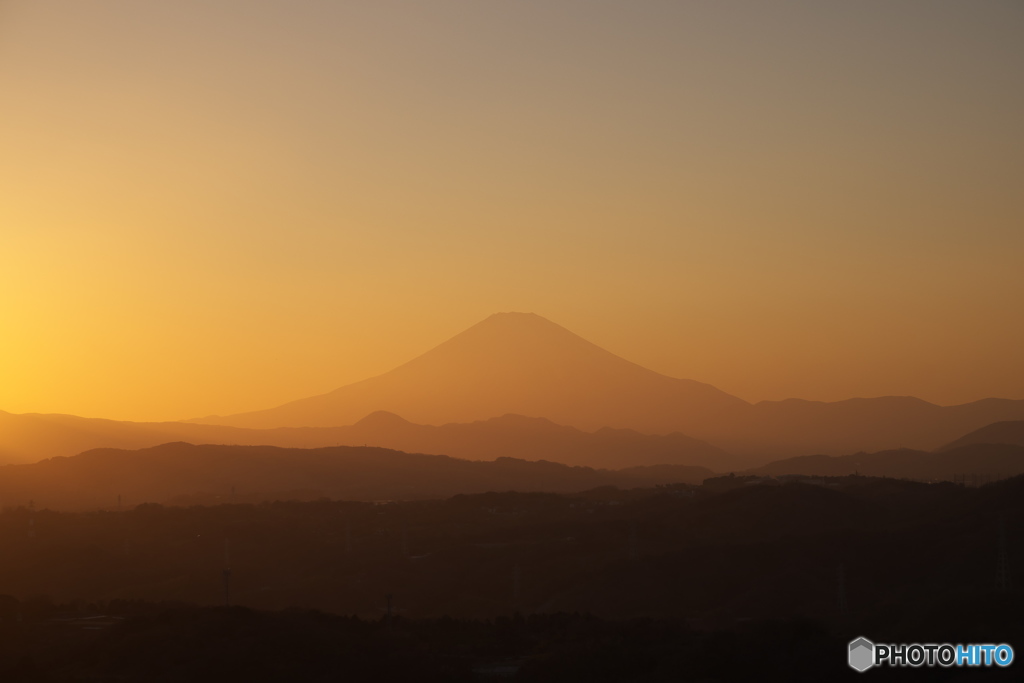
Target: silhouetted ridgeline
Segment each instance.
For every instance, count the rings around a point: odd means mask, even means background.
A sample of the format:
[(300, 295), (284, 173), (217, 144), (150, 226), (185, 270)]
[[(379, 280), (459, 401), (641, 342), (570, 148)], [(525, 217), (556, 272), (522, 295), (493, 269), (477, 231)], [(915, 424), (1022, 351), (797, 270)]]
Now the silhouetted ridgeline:
[(445, 456), (411, 454), (379, 448), (340, 447), (316, 449), (287, 449), (263, 446), (226, 446), (173, 443), (136, 451), (97, 449), (69, 458), (55, 458), (28, 465), (0, 466), (0, 497), (6, 505), (26, 505), (31, 499), (37, 506), (55, 509), (88, 509), (116, 507), (119, 496), (124, 503), (167, 502), (179, 499), (207, 502), (231, 500), (232, 493), (246, 501), (331, 498), (358, 500), (421, 499), (498, 490), (573, 492), (606, 485), (643, 486), (674, 482), (699, 483), (712, 473), (704, 468), (679, 466), (637, 467), (614, 471), (569, 466), (544, 461), (532, 462), (504, 457), (492, 462), (462, 460)]
[[(706, 468), (677, 465), (653, 465), (607, 470), (568, 466), (552, 462), (499, 458), (493, 461), (470, 461), (438, 455), (411, 454), (380, 448), (339, 447), (316, 449), (288, 449), (264, 446), (227, 446), (174, 443), (136, 451), (97, 449), (69, 458), (54, 458), (29, 465), (0, 466), (0, 505), (26, 505), (32, 500), (37, 507), (66, 510), (84, 510), (154, 502), (183, 505), (276, 500), (314, 500), (322, 498), (356, 500), (412, 500), (491, 491), (525, 491), (576, 492), (602, 486), (637, 487), (677, 483), (698, 484), (715, 474)], [(853, 474), (930, 481), (963, 481), (976, 484), (1024, 473), (1024, 446), (980, 444), (936, 453), (905, 450), (843, 456), (807, 456), (778, 461), (744, 474), (761, 476), (844, 476)]]
[(558, 423), (592, 431), (603, 427), (628, 428), (651, 434), (681, 433), (761, 463), (782, 457), (819, 453), (838, 454), (905, 447), (930, 450), (995, 421), (1024, 419), (1024, 401), (992, 398), (956, 406), (938, 406), (913, 397), (857, 398), (830, 403), (795, 399), (749, 403), (698, 381), (667, 377), (609, 353), (551, 321), (530, 313), (495, 314), (437, 347), (388, 373), (271, 409), (224, 417), (201, 418), (195, 422), (256, 428), (348, 425), (375, 411), (386, 410), (423, 425), (482, 420), (507, 413), (543, 417)]
[(1024, 401), (988, 399), (958, 406), (939, 406), (911, 397), (859, 398), (829, 403), (793, 399), (750, 404), (701, 382), (663, 376), (611, 354), (547, 320), (529, 314), (503, 314), (492, 317), (389, 373), (269, 410), (223, 418), (213, 417), (188, 422), (134, 423), (56, 415), (13, 415), (0, 411), (0, 462), (29, 462), (60, 455), (70, 456), (92, 448), (142, 448), (173, 441), (294, 447), (368, 445), (485, 460), (503, 456), (597, 467), (661, 464), (696, 465), (723, 472), (796, 455), (870, 452), (901, 447), (930, 450), (999, 420), (1024, 420)]
[(868, 476), (902, 478), (924, 481), (954, 481), (966, 476), (980, 475), (989, 480), (1014, 476), (1024, 473), (1024, 446), (980, 443), (932, 453), (907, 449), (837, 456), (804, 456), (777, 461), (751, 471), (755, 474), (776, 476), (796, 474), (803, 475), (844, 476), (857, 473)]
[(747, 462), (707, 443), (678, 433), (663, 435), (643, 434), (634, 430), (603, 427), (592, 433), (554, 423), (544, 418), (534, 418), (511, 414), (471, 423), (454, 423), (437, 426), (414, 424), (394, 414), (379, 411), (346, 428), (347, 443), (363, 442), (409, 452), (421, 452), (484, 460), (500, 457), (512, 457), (533, 460), (542, 459), (566, 464), (602, 468), (621, 468), (652, 465), (696, 465), (719, 471), (735, 469)]
[(969, 445), (980, 444), (1008, 444), (1024, 446), (1024, 420), (998, 422), (988, 425), (972, 432), (944, 446), (941, 450), (949, 450)]
[(350, 426), (319, 428), (248, 429), (178, 422), (139, 423), (83, 418), (66, 415), (13, 415), (0, 411), (0, 462), (33, 462), (55, 456), (70, 456), (96, 448), (146, 448), (174, 441), (202, 443), (313, 448), (333, 446), (376, 446), (409, 452), (445, 455), (475, 460), (492, 460), (503, 456), (601, 468), (616, 468), (657, 464), (698, 465), (721, 471), (748, 465), (745, 460), (738, 459), (711, 445), (678, 433), (662, 436), (605, 428), (591, 433), (553, 423), (546, 419), (507, 415), (478, 422), (435, 426), (413, 424), (394, 414), (378, 411)]

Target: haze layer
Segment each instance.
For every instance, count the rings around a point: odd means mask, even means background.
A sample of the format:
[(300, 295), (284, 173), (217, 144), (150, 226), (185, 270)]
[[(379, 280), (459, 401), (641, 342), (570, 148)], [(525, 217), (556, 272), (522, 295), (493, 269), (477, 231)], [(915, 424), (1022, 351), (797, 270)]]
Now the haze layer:
[(821, 452), (837, 454), (898, 447), (936, 448), (968, 432), (999, 420), (1024, 418), (1024, 401), (993, 399), (944, 408), (913, 397), (887, 397), (826, 403), (795, 400), (751, 404), (697, 381), (666, 377), (611, 354), (550, 321), (534, 314), (505, 313), (494, 315), (412, 361), (388, 373), (317, 396), (258, 412), (196, 420), (203, 423), (255, 428), (330, 426), (349, 424), (374, 411), (385, 410), (416, 422), (435, 424), (479, 420), (511, 413), (543, 418), (589, 430), (605, 427), (627, 428), (660, 435), (678, 431), (740, 454), (760, 458)]
[(498, 310), (535, 310), (622, 356), (669, 376), (698, 378), (746, 401), (912, 395), (947, 406), (988, 397), (1024, 398), (1024, 268), (1024, 212), (1019, 179), (1024, 176), (1024, 11), (1019, 2), (658, 2), (569, 0), (328, 2), (324, 0), (181, 2), (149, 0), (4, 0), (0, 9), (0, 409), (117, 419), (162, 420), (257, 410), (378, 375)]

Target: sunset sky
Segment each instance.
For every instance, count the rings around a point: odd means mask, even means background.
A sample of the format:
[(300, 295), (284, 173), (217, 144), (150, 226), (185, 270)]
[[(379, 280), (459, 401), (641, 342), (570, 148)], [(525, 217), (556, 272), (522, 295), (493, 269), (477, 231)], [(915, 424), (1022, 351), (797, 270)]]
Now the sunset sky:
[(1024, 3), (1017, 1), (724, 2), (557, 0), (391, 2), (318, 0), (0, 0), (0, 410), (145, 420), (177, 419), (266, 408), (387, 371), (497, 311), (535, 311), (616, 354), (668, 375), (701, 380), (749, 401), (795, 397), (820, 400), (898, 394), (950, 405), (991, 396), (1024, 399)]

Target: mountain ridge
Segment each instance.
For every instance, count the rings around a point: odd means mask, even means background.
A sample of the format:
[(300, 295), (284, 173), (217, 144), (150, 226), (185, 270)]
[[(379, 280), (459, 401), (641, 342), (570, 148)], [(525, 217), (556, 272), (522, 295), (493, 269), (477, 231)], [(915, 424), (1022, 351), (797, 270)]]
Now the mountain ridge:
[(842, 477), (857, 474), (870, 477), (885, 477), (926, 481), (953, 481), (959, 478), (966, 482), (980, 483), (1024, 474), (1024, 445), (977, 443), (929, 452), (911, 449), (896, 449), (869, 453), (863, 452), (839, 456), (815, 455), (799, 456), (773, 462), (745, 473), (763, 476), (778, 476), (793, 475)]
[(973, 431), (947, 444), (940, 449), (942, 451), (954, 449), (964, 445), (983, 444), (995, 444), (1024, 445), (1024, 420), (1013, 420), (1011, 421), (1001, 421), (990, 424)]
[(259, 430), (188, 423), (128, 423), (72, 416), (27, 414), (22, 416), (0, 413), (0, 447), (8, 452), (7, 462), (31, 462), (54, 456), (71, 456), (94, 448), (107, 447), (138, 449), (176, 441), (195, 443), (306, 448), (367, 445), (476, 460), (491, 460), (501, 457), (523, 457), (583, 466), (614, 467), (661, 464), (698, 465), (717, 471), (742, 468), (751, 464), (711, 445), (682, 434), (659, 436), (624, 430), (592, 433), (556, 424), (544, 418), (507, 415), (470, 423), (451, 423), (439, 426), (415, 424), (389, 412), (377, 411), (348, 426), (329, 428), (285, 428)]
[(177, 501), (204, 500), (250, 502), (281, 500), (316, 500), (324, 498), (365, 501), (425, 499), (491, 491), (556, 492), (579, 492), (604, 486), (645, 487), (682, 481), (697, 484), (711, 474), (706, 468), (682, 466), (637, 467), (610, 470), (504, 457), (489, 461), (471, 461), (443, 455), (408, 453), (385, 448), (341, 446), (307, 449), (268, 446), (202, 445), (174, 442), (136, 450), (99, 448), (68, 457), (56, 457), (30, 464), (14, 464), (0, 467), (0, 495), (7, 506), (30, 506), (30, 501), (41, 509), (64, 510), (112, 509), (119, 500), (132, 507), (142, 503), (173, 504)]
[(749, 460), (769, 461), (790, 456), (820, 453), (835, 455), (859, 451), (876, 451), (903, 446), (929, 451), (984, 425), (1000, 420), (1024, 419), (1024, 400), (986, 399), (956, 406), (940, 406), (913, 396), (890, 396), (826, 402), (795, 399), (749, 403), (699, 381), (665, 376), (614, 355), (558, 325), (533, 313), (497, 313), (388, 373), (271, 409), (194, 422), (238, 426), (325, 426), (344, 420), (351, 423), (379, 409), (398, 414), (417, 424), (438, 425), (482, 420), (509, 413), (549, 418), (555, 423), (593, 432), (604, 427), (629, 429), (648, 434), (682, 433)]
[[(526, 431), (539, 429), (538, 418), (611, 440), (619, 430), (631, 430), (633, 440), (642, 435), (677, 436), (676, 455), (700, 453), (709, 460), (693, 462), (720, 472), (800, 455), (883, 451), (903, 447), (930, 451), (994, 422), (1024, 419), (1024, 401), (992, 398), (954, 406), (940, 406), (912, 396), (891, 396), (826, 402), (792, 398), (751, 404), (702, 382), (667, 377), (622, 358), (533, 313), (494, 314), (390, 372), (270, 409), (220, 418), (203, 418), (181, 423), (119, 423), (94, 419), (40, 415), (16, 417), (0, 412), (0, 457), (9, 461), (69, 452), (66, 443), (77, 443), (80, 450), (97, 446), (146, 447), (165, 441), (184, 440), (205, 443), (263, 444), (302, 447), (337, 445), (339, 439), (357, 439), (361, 429), (370, 434), (361, 443), (481, 458), (454, 441), (436, 442), (431, 427), (482, 422), (506, 415), (526, 416), (518, 425)], [(491, 443), (472, 446), (490, 457), (513, 455)], [(541, 454), (559, 462), (569, 457), (544, 447)], [(427, 441), (410, 441), (414, 432)]]

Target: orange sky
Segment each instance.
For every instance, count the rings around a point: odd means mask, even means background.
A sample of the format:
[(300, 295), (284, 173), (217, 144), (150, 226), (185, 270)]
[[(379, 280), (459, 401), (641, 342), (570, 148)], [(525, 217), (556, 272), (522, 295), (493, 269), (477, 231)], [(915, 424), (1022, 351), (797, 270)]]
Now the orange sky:
[(125, 419), (172, 419), (264, 408), (386, 371), (498, 310), (534, 311), (624, 357), (669, 375), (698, 379), (748, 400), (910, 394), (944, 404), (995, 396), (1024, 399), (1024, 87), (1024, 6), (1018, 3), (623, 2), (169, 2), (10, 0), (0, 3), (0, 411), (69, 413)]

